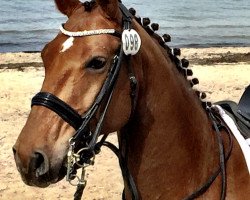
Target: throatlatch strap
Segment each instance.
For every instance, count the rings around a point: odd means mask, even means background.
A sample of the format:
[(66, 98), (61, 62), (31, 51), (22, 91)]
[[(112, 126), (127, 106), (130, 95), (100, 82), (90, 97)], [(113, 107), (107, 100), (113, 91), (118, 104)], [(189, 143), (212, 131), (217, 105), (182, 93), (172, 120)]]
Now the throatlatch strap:
[(59, 99), (59, 98), (52, 94), (47, 92), (40, 92), (34, 96), (32, 100), (31, 106), (33, 106), (37, 105), (46, 107), (52, 110), (56, 113), (63, 119), (68, 123), (75, 129), (77, 130), (81, 125), (83, 120), (82, 119), (82, 118), (76, 111), (63, 101)]

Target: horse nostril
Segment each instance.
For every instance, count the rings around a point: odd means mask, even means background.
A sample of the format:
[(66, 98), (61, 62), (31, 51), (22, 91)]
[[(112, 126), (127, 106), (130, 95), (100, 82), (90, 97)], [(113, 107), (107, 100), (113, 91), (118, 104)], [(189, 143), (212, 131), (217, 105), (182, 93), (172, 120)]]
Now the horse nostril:
[(32, 159), (31, 158), (31, 162), (30, 164), (31, 168), (35, 171), (36, 177), (42, 176), (43, 175), (47, 173), (49, 169), (47, 156), (44, 154), (40, 152), (35, 152)]
[(34, 165), (35, 169), (38, 169), (42, 164), (43, 166), (44, 160), (44, 158), (42, 154), (40, 153), (36, 153), (38, 152), (34, 153), (35, 157), (35, 167)]

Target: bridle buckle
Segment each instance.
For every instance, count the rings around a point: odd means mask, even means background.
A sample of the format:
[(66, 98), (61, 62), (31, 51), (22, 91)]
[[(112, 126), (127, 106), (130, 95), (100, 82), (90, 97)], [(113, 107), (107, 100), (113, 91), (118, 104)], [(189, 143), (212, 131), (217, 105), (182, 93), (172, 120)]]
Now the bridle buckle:
[[(85, 179), (86, 169), (88, 167), (94, 165), (95, 161), (95, 153), (94, 151), (90, 152), (89, 149), (90, 148), (82, 148), (75, 153), (74, 154), (75, 142), (71, 143), (71, 139), (69, 140), (70, 146), (67, 155), (67, 170), (66, 181), (67, 181), (73, 186), (78, 186), (85, 187), (87, 183), (87, 180)], [(88, 152), (88, 160), (82, 160), (84, 152)], [(77, 175), (77, 172), (76, 168), (78, 167), (82, 169), (82, 170), (80, 175)], [(76, 182), (72, 181), (76, 178)]]

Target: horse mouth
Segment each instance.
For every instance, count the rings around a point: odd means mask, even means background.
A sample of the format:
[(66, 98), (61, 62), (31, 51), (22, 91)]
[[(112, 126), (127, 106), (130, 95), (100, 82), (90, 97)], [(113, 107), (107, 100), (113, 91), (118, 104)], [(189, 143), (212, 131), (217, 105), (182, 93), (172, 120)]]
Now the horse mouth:
[(38, 177), (34, 174), (22, 174), (21, 172), (21, 177), (23, 181), (26, 185), (36, 187), (45, 188), (52, 184), (54, 184), (60, 181), (66, 176), (67, 170), (66, 166), (63, 163), (58, 171), (58, 169), (52, 169), (47, 173), (41, 176), (38, 176)]

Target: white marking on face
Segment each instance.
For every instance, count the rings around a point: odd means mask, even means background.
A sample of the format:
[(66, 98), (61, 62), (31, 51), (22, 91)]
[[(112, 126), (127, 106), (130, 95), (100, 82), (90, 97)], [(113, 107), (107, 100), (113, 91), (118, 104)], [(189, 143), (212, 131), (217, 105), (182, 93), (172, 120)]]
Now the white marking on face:
[(62, 51), (61, 49), (60, 53), (64, 52), (69, 49), (69, 48), (73, 46), (74, 37), (70, 37), (63, 43), (62, 47)]

